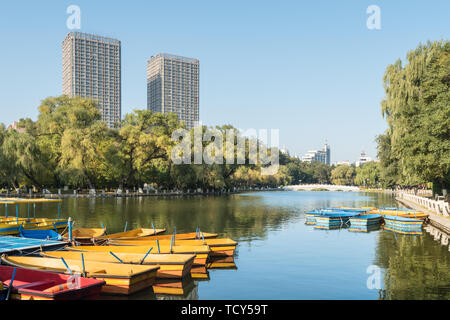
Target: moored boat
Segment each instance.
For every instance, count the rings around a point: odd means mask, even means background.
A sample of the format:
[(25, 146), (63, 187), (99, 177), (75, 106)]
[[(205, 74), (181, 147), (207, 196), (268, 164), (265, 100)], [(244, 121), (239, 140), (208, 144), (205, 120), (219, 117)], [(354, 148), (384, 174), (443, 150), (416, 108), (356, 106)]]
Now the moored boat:
[(182, 278), (189, 275), (194, 261), (195, 255), (193, 254), (153, 254), (125, 253), (113, 252), (113, 255), (109, 252), (92, 252), (60, 251), (48, 251), (39, 253), (43, 256), (51, 258), (61, 258), (73, 260), (81, 260), (81, 253), (83, 253), (83, 258), (87, 261), (94, 261), (112, 263), (119, 263), (145, 265), (155, 266), (159, 267), (157, 274), (157, 278)]
[[(105, 235), (105, 229), (101, 228), (77, 228), (72, 231), (72, 239), (76, 242), (77, 242), (81, 244), (99, 244), (103, 243), (107, 241), (107, 239), (99, 239), (99, 237), (101, 237)], [(66, 241), (68, 238), (68, 233), (64, 233), (62, 236)]]
[(170, 254), (170, 253), (177, 254), (195, 254), (194, 265), (205, 265), (209, 257), (211, 250), (207, 245), (195, 246), (180, 246), (176, 245), (171, 247), (170, 245), (160, 245), (158, 250), (157, 246), (111, 246), (79, 246), (67, 247), (68, 250), (81, 251), (105, 252), (122, 253), (136, 253), (147, 254), (151, 248), (153, 248), (151, 252), (157, 254), (155, 253)]
[[(214, 233), (192, 232), (190, 233), (177, 233), (175, 236), (175, 240), (187, 240), (204, 239), (217, 238), (218, 234)], [(140, 237), (130, 238), (126, 240), (171, 240), (173, 235), (171, 234), (164, 235), (159, 234), (157, 235), (153, 235)]]
[(385, 227), (386, 228), (394, 229), (394, 230), (406, 232), (422, 232), (422, 228), (424, 221), (421, 219), (417, 219), (405, 217), (394, 215), (384, 215)]
[(91, 261), (84, 261), (84, 266), (81, 260), (61, 259), (40, 257), (18, 256), (10, 256), (2, 255), (1, 260), (4, 264), (16, 267), (35, 270), (43, 270), (51, 272), (67, 274), (79, 273), (87, 277), (105, 281), (106, 283), (102, 288), (103, 293), (128, 295), (152, 286), (155, 281), (157, 271), (160, 267), (125, 264), (110, 263)]
[(131, 240), (148, 236), (155, 235), (162, 233), (166, 231), (166, 229), (157, 229), (143, 228), (139, 228), (137, 229), (131, 230), (112, 234), (100, 236), (95, 239), (102, 240), (118, 239), (127, 240)]
[(317, 215), (316, 218), (316, 223), (315, 228), (322, 229), (336, 229), (346, 227), (349, 225), (349, 218), (358, 215), (357, 213), (341, 212), (336, 212), (332, 214)]
[(366, 215), (361, 215), (349, 218), (350, 223), (351, 227), (362, 227), (360, 226), (366, 227), (380, 224), (382, 220), (382, 216), (379, 214), (370, 214)]
[[(211, 251), (210, 256), (233, 256), (238, 242), (228, 238), (214, 238), (216, 239), (194, 240), (175, 240), (175, 245), (188, 246), (199, 246), (206, 245), (210, 247)], [(156, 240), (113, 240), (108, 243), (114, 245), (140, 245), (151, 246), (156, 248), (157, 244)], [(158, 240), (159, 244), (165, 246), (170, 246), (172, 240), (166, 239), (168, 240)]]
[(390, 207), (392, 208), (382, 208), (375, 210), (372, 211), (372, 213), (378, 213), (384, 216), (388, 215), (389, 216), (396, 216), (408, 218), (418, 219), (425, 220), (428, 218), (428, 214), (425, 213), (417, 210), (409, 209), (394, 208)]
[[(10, 298), (16, 300), (66, 300), (95, 299), (99, 294), (106, 281), (80, 277), (74, 277), (67, 275), (50, 272), (26, 269), (20, 268), (16, 268), (11, 291)], [(7, 266), (0, 266), (0, 282), (6, 286), (10, 286), (13, 273), (15, 268)]]

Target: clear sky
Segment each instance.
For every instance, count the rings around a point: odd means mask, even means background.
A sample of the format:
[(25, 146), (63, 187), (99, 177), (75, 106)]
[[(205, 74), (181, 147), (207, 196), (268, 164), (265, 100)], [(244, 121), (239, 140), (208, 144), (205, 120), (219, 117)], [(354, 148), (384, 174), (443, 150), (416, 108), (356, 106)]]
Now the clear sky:
[[(376, 154), (375, 136), (385, 131), (386, 125), (380, 111), (380, 102), (384, 96), (382, 77), (386, 66), (400, 58), (404, 60), (407, 51), (428, 40), (448, 40), (450, 32), (450, 0), (421, 1), (409, 0), (274, 1), (154, 1), (150, 0), (134, 1), (91, 1), (71, 0), (25, 1), (2, 1), (0, 8), (0, 122), (8, 124), (22, 117), (37, 118), (37, 106), (43, 98), (62, 94), (61, 44), (68, 31), (66, 21), (69, 16), (66, 12), (68, 5), (78, 5), (81, 9), (81, 31), (117, 38), (122, 41), (122, 116), (136, 108), (146, 108), (146, 62), (154, 53), (165, 52), (198, 58), (200, 62), (200, 120), (204, 125), (231, 124), (241, 129), (280, 129), (280, 146), (285, 146), (293, 154), (303, 154), (308, 150), (322, 147), (326, 139), (332, 148), (332, 161), (355, 160), (363, 148), (373, 158)], [(381, 10), (381, 30), (369, 30), (365, 24), (369, 16), (365, 11), (369, 5), (378, 5)]]

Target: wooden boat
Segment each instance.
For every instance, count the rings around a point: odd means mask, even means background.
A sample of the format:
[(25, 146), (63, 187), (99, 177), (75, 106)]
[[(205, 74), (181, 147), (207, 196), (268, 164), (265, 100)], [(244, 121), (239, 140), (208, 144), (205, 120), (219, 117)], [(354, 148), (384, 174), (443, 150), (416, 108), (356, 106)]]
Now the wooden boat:
[(57, 240), (62, 240), (62, 237), (54, 230), (36, 230), (32, 229), (28, 230), (23, 228), (24, 227), (20, 227), (19, 230), (19, 235), (22, 237), (35, 239), (52, 240), (59, 241)]
[[(105, 232), (105, 229), (101, 228), (79, 228), (72, 230), (72, 239), (76, 242), (80, 243), (81, 244), (99, 244), (103, 243), (107, 241), (107, 239), (99, 239), (99, 237), (104, 236)], [(68, 233), (64, 233), (62, 236), (66, 241), (68, 238)]]
[[(215, 239), (195, 240), (175, 240), (175, 245), (190, 246), (199, 246), (206, 245), (210, 247), (211, 251), (210, 256), (233, 256), (238, 242), (228, 238), (223, 239)], [(114, 245), (142, 245), (156, 247), (157, 245), (156, 240), (113, 240), (108, 243)], [(160, 245), (170, 246), (172, 240), (158, 240)]]
[[(83, 252), (84, 261), (93, 261), (114, 263), (138, 264), (155, 266), (159, 267), (157, 274), (157, 278), (170, 278), (174, 279), (178, 278), (182, 278), (189, 275), (194, 261), (195, 255), (191, 254), (154, 254), (124, 253), (114, 253), (115, 257), (109, 252)], [(61, 258), (73, 260), (81, 260), (81, 252), (71, 251), (48, 251), (39, 253), (43, 256), (51, 258)]]
[[(17, 267), (36, 270), (43, 270), (52, 272), (68, 274), (77, 272), (83, 274), (87, 277), (105, 281), (106, 283), (102, 288), (103, 293), (128, 295), (152, 286), (155, 281), (157, 271), (160, 267), (125, 264), (110, 263), (91, 261), (84, 261), (84, 273), (82, 261), (68, 259), (64, 262), (60, 259), (39, 257), (19, 256), (10, 256), (2, 255), (1, 260), (4, 264)], [(69, 272), (65, 264), (66, 263), (71, 272)]]
[[(203, 239), (217, 238), (219, 234), (213, 233), (202, 233), (193, 232), (189, 233), (180, 233), (175, 235), (175, 240), (188, 240)], [(171, 240), (173, 235), (171, 234), (167, 234), (169, 235), (153, 235), (141, 237), (131, 238), (126, 240)]]
[[(180, 246), (176, 245), (172, 247), (172, 249), (170, 245), (159, 245), (159, 253), (166, 254), (195, 254), (194, 265), (206, 265), (211, 250), (207, 245), (195, 246)], [(134, 253), (147, 254), (151, 248), (155, 254), (158, 253), (157, 246), (89, 246), (74, 246), (72, 247), (67, 247), (68, 250), (83, 251), (103, 252), (124, 253)]]
[(380, 224), (382, 220), (382, 216), (379, 214), (369, 214), (365, 215), (361, 215), (349, 218), (350, 223), (351, 227), (366, 227), (374, 225), (378, 225)]
[[(98, 297), (105, 281), (81, 277), (72, 277), (69, 275), (59, 274), (51, 272), (32, 270), (20, 268), (16, 268), (16, 272), (14, 276), (10, 298), (17, 300), (69, 300), (94, 299)], [(0, 283), (4, 283), (6, 287), (11, 284), (11, 280), (14, 268), (7, 266), (0, 266)]]
[(103, 239), (108, 240), (113, 239), (132, 240), (138, 238), (154, 235), (156, 235), (162, 233), (166, 231), (166, 229), (155, 229), (143, 228), (139, 228), (133, 230), (101, 236), (96, 238), (100, 240)]

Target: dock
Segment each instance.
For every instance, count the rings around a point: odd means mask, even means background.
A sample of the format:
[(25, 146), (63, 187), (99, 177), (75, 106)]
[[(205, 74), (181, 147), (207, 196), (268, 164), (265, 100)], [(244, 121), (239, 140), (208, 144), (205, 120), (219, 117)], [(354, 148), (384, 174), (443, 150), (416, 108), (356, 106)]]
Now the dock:
[[(437, 213), (437, 210), (433, 210), (429, 207), (419, 204), (419, 201), (413, 201), (417, 198), (421, 198), (421, 197), (409, 195), (410, 194), (396, 194), (396, 200), (406, 206), (413, 209), (425, 212), (425, 213), (429, 214), (429, 218), (430, 224), (439, 229), (450, 235), (450, 217), (445, 215), (448, 211), (442, 210), (442, 205), (440, 209), (442, 213), (440, 214)], [(428, 202), (436, 202), (438, 201), (428, 200)], [(421, 201), (422, 203), (426, 202)]]
[(65, 241), (60, 241), (46, 240), (26, 238), (11, 236), (0, 236), (0, 254), (17, 254), (32, 253), (36, 251), (45, 250), (51, 250), (61, 248), (67, 245), (69, 243)]

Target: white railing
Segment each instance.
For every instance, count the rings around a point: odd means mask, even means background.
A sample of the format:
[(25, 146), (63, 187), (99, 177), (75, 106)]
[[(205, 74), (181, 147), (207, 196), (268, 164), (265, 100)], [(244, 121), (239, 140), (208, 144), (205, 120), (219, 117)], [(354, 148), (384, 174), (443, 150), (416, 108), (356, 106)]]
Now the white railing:
[(446, 216), (450, 216), (450, 210), (449, 203), (442, 200), (438, 201), (423, 197), (412, 194), (407, 193), (403, 191), (400, 191), (396, 194), (398, 198), (406, 200), (412, 202), (428, 209), (429, 210), (434, 212), (439, 215)]

